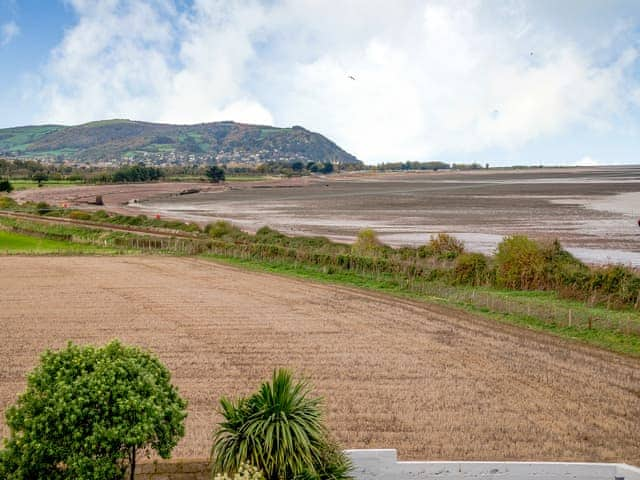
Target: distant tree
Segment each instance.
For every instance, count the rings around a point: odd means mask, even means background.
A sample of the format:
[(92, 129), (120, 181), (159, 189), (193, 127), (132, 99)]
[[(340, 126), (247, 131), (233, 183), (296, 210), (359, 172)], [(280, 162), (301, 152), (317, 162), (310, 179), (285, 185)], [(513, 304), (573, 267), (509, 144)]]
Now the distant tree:
[(136, 348), (127, 347), (115, 341), (101, 348), (76, 346), (70, 343), (64, 350), (44, 352), (40, 363), (28, 377), (27, 389), (6, 413), (10, 436), (0, 454), (0, 478), (10, 480), (46, 479), (65, 480), (77, 479), (110, 480), (123, 479), (128, 468), (134, 480), (137, 452), (155, 452), (163, 458), (168, 458), (172, 449), (183, 435), (186, 403), (171, 384), (169, 371), (153, 356)]
[(8, 193), (12, 192), (14, 188), (10, 181), (6, 179), (2, 179), (1, 181), (0, 179), (0, 192), (4, 192)]
[(213, 183), (218, 183), (225, 180), (225, 173), (224, 169), (216, 165), (212, 165), (206, 168), (205, 174), (209, 180)]
[(41, 187), (43, 182), (47, 181), (49, 177), (46, 173), (42, 171), (39, 171), (32, 174), (31, 179), (37, 182), (38, 183), (38, 187)]
[(305, 166), (303, 162), (299, 161), (295, 161), (291, 163), (291, 169), (295, 172), (301, 172), (304, 168)]
[(164, 176), (164, 173), (160, 169), (153, 167), (148, 167), (143, 164), (139, 164), (131, 166), (123, 167), (113, 173), (112, 180), (117, 183), (128, 182), (145, 182), (158, 180)]
[(321, 166), (320, 172), (324, 174), (329, 174), (333, 172), (334, 171), (334, 167), (332, 163), (328, 162), (325, 162), (322, 167)]

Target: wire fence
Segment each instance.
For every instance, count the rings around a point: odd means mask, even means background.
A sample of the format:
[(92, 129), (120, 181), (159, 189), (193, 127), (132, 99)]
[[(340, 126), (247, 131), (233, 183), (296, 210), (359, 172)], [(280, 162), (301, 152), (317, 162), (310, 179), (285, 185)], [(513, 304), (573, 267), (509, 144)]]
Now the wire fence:
[(132, 250), (140, 252), (185, 255), (212, 253), (220, 256), (245, 260), (284, 261), (293, 265), (311, 266), (327, 273), (338, 272), (350, 272), (372, 280), (386, 280), (395, 284), (402, 290), (423, 296), (497, 313), (529, 317), (545, 323), (563, 327), (604, 330), (640, 336), (640, 315), (632, 311), (618, 311), (594, 308), (581, 304), (568, 305), (529, 296), (520, 297), (503, 293), (451, 285), (429, 279), (420, 268), (410, 262), (394, 264), (365, 257), (312, 252), (282, 247), (278, 245), (237, 243), (204, 239), (157, 236), (111, 236), (103, 238), (88, 238), (70, 234), (32, 230), (27, 226), (9, 226), (0, 224), (1, 229), (43, 238), (71, 241), (88, 245), (112, 248), (119, 251)]

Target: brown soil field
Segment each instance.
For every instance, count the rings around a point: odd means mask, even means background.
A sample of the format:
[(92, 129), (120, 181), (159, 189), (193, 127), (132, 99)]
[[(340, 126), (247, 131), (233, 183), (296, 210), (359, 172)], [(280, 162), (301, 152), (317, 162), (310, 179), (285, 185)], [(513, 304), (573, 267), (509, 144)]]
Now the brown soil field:
[[(252, 272), (201, 260), (164, 257), (4, 257), (0, 257), (0, 330), (0, 412), (4, 412), (25, 386), (25, 374), (34, 367), (42, 350), (62, 347), (68, 342), (102, 344), (114, 338), (153, 350), (173, 373), (173, 380), (190, 403), (186, 436), (174, 452), (177, 457), (208, 455), (218, 397), (250, 392), (277, 367), (286, 366), (310, 379), (325, 400), (328, 424), (342, 445), (349, 448), (397, 448), (402, 459), (622, 461), (640, 465), (640, 362), (542, 334), (500, 324), (451, 309), (368, 292)], [(3, 423), (0, 436), (9, 433)]]

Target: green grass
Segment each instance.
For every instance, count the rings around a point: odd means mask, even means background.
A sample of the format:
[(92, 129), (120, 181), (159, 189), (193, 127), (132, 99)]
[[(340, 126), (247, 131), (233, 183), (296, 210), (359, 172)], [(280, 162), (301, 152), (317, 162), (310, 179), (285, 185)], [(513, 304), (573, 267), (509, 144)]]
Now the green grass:
[[(476, 314), (488, 319), (546, 333), (587, 344), (611, 351), (635, 357), (640, 357), (640, 337), (636, 335), (596, 328), (589, 329), (576, 326), (565, 326), (530, 316), (518, 314), (508, 314), (491, 311), (487, 308), (446, 298), (409, 292), (390, 277), (368, 278), (353, 272), (325, 273), (322, 268), (277, 261), (246, 260), (205, 253), (202, 258), (218, 261), (252, 270), (279, 274), (291, 277), (361, 288), (393, 295), (398, 297), (434, 303), (456, 308)], [(541, 295), (537, 292), (519, 292), (524, 299), (529, 298), (538, 301), (542, 296), (547, 302), (564, 306), (576, 304), (585, 309), (591, 308), (575, 302), (565, 302), (545, 293)], [(602, 308), (593, 308), (594, 314), (602, 312)], [(609, 310), (605, 311), (609, 313), (616, 313)], [(500, 290), (492, 292), (500, 294)]]
[(116, 253), (116, 250), (69, 242), (52, 240), (24, 235), (0, 230), (0, 254), (81, 254), (94, 254), (98, 253), (103, 254)]
[[(83, 181), (65, 180), (49, 180), (42, 183), (42, 188), (51, 187), (59, 187), (84, 185)], [(31, 180), (10, 180), (15, 190), (24, 190), (38, 188), (38, 182)]]
[(229, 182), (238, 182), (259, 181), (264, 180), (268, 178), (269, 177), (263, 176), (240, 175), (228, 175), (225, 180)]

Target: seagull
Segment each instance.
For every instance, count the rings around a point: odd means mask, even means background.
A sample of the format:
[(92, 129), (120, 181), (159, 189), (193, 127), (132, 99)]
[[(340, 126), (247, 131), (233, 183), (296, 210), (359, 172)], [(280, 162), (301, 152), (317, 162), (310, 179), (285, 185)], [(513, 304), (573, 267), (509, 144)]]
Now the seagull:
[(355, 81), (356, 79), (354, 76), (350, 75), (349, 74), (348, 78)]

